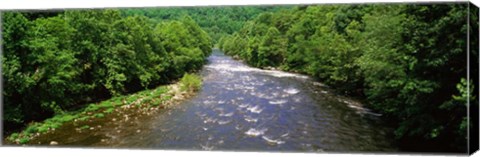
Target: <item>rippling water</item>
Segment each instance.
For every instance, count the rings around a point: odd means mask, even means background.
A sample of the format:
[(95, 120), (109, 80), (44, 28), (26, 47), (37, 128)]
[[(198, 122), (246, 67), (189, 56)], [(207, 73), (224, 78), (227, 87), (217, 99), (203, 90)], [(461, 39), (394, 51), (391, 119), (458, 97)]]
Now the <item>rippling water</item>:
[(395, 151), (390, 135), (392, 130), (382, 127), (379, 123), (380, 114), (373, 113), (356, 102), (344, 97), (334, 95), (329, 89), (322, 84), (311, 80), (307, 76), (277, 71), (253, 68), (222, 54), (219, 50), (214, 50), (213, 54), (208, 58), (209, 62), (202, 71), (203, 79), (203, 86), (201, 90), (196, 96), (172, 109), (167, 110), (160, 114), (151, 121), (145, 122), (146, 131), (125, 137), (115, 146), (163, 149), (187, 149), (220, 150), (289, 151), (331, 151), (335, 152), (384, 151)]

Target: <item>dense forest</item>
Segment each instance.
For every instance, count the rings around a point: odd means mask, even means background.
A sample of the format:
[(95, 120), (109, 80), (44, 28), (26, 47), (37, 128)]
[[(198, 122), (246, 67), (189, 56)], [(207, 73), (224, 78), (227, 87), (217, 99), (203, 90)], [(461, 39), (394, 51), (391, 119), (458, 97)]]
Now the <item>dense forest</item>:
[[(470, 44), (470, 57), (478, 58), (478, 22), (478, 9), (466, 3), (444, 4), (391, 4), (284, 6), (203, 7), (189, 8), (163, 8), (87, 10), (75, 10), (44, 12), (20, 12), (14, 11), (2, 13), (2, 31), (3, 110), (4, 136), (31, 123), (81, 108), (87, 103), (96, 102), (113, 97), (151, 88), (175, 81), (186, 73), (200, 70), (215, 43), (227, 54), (244, 61), (251, 66), (262, 68), (272, 68), (310, 75), (315, 79), (326, 84), (340, 93), (361, 99), (368, 107), (381, 114), (387, 125), (395, 128), (394, 135), (402, 149), (413, 151), (467, 151), (467, 129), (478, 127), (479, 121), (467, 121), (467, 108), (478, 118), (478, 102), (478, 75), (467, 76), (467, 45)], [(471, 59), (470, 70), (478, 72), (478, 59)], [(470, 43), (466, 40), (470, 35)]]
[(5, 122), (8, 134), (11, 128), (19, 128), (32, 121), (36, 121), (80, 107), (85, 103), (97, 101), (114, 96), (132, 92), (166, 83), (180, 77), (186, 72), (199, 69), (210, 52), (213, 44), (221, 37), (239, 30), (246, 21), (263, 12), (279, 10), (282, 6), (267, 7), (257, 6), (255, 7), (219, 7), (181, 8), (140, 8), (134, 9), (69, 11), (61, 12), (56, 11), (32, 12), (7, 12), (3, 14), (3, 42), (5, 54), (3, 57), (4, 81)]
[(38, 121), (76, 109), (89, 102), (93, 102), (124, 94), (146, 89), (170, 82), (182, 77), (184, 73), (200, 69), (205, 62), (205, 58), (211, 53), (212, 42), (210, 37), (190, 16), (183, 16), (175, 20), (153, 22), (145, 16), (123, 16), (119, 10), (69, 10), (62, 12), (4, 12), (2, 16), (3, 22), (2, 43), (4, 52), (2, 57), (3, 79), (3, 105), (4, 135), (33, 121)]
[[(369, 107), (383, 114), (383, 118), (396, 129), (394, 133), (401, 146), (407, 150), (426, 151), (467, 151), (467, 101), (471, 101), (472, 109), (478, 109), (478, 92), (478, 81), (467, 80), (467, 29), (474, 29), (470, 33), (478, 32), (478, 23), (467, 24), (468, 4), (464, 3), (452, 4), (394, 4), (302, 6), (271, 13), (260, 14), (254, 20), (247, 22), (241, 30), (231, 35), (221, 38), (219, 42), (220, 48), (228, 54), (236, 57), (255, 67), (274, 67), (284, 70), (308, 74), (345, 94), (363, 98)], [(471, 21), (478, 21), (478, 9), (471, 7)], [(478, 38), (472, 38), (470, 46), (478, 48)], [(470, 53), (478, 58), (478, 50)], [(478, 59), (471, 64), (478, 65)], [(474, 76), (473, 80), (478, 80), (478, 76)]]
[(178, 19), (186, 15), (192, 17), (192, 19), (196, 21), (200, 27), (204, 29), (212, 38), (213, 42), (215, 43), (223, 36), (231, 34), (241, 29), (245, 22), (250, 20), (256, 16), (261, 13), (268, 12), (272, 12), (291, 7), (292, 6), (219, 6), (215, 7), (178, 7), (156, 8), (128, 9), (122, 10), (122, 14), (126, 16), (137, 15), (142, 15), (148, 17), (154, 21), (160, 21), (165, 20)]

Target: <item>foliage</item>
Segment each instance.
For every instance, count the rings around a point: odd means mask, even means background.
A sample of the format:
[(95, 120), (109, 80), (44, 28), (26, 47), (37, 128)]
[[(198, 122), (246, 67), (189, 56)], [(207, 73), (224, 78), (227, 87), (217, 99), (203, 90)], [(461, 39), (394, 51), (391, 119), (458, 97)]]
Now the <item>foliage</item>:
[[(85, 108), (81, 113), (102, 111), (106, 114), (112, 112), (112, 107), (133, 103), (141, 97), (147, 96), (142, 100), (155, 106), (172, 97), (166, 96), (156, 99), (143, 92), (126, 97), (122, 95), (148, 88), (182, 77), (182, 90), (199, 90), (201, 86), (200, 77), (187, 73), (197, 71), (204, 63), (214, 41), (226, 54), (245, 60), (248, 64), (258, 67), (277, 67), (284, 70), (308, 74), (343, 93), (364, 98), (371, 108), (382, 113), (395, 129), (395, 136), (403, 146), (411, 150), (454, 151), (466, 151), (466, 142), (467, 116), (467, 101), (473, 102), (470, 109), (478, 110), (478, 76), (468, 79), (465, 60), (468, 44), (472, 44), (470, 58), (478, 58), (478, 39), (478, 31), (467, 32), (468, 28), (478, 30), (478, 22), (467, 23), (468, 3), (446, 3), (442, 4), (383, 4), (302, 6), (296, 7), (238, 7), (166, 8), (76, 11), (27, 13), (15, 12), (3, 12), (3, 36), (2, 43), (5, 54), (1, 57), (4, 83), (4, 117), (6, 129), (29, 123), (28, 133), (40, 132), (60, 126), (64, 122), (72, 119), (87, 120), (96, 116), (76, 116), (69, 111), (79, 105), (114, 97), (109, 103), (92, 104)], [(29, 122), (43, 119), (57, 115), (43, 125)], [(471, 21), (478, 21), (478, 9), (469, 9), (475, 14), (470, 14)], [(14, 136), (22, 142), (28, 142), (27, 134)], [(472, 69), (478, 71), (478, 59), (470, 62)], [(466, 38), (469, 34), (472, 40), (468, 43)]]
[(466, 101), (476, 102), (475, 86), (467, 80), (466, 65), (464, 61), (466, 57), (467, 7), (467, 3), (451, 3), (447, 4), (386, 4), (303, 6), (277, 12), (260, 14), (253, 20), (248, 22), (237, 32), (219, 39), (219, 47), (229, 55), (236, 56), (257, 67), (275, 66), (285, 70), (306, 73), (346, 94), (365, 98), (370, 107), (384, 115), (390, 124), (396, 128), (395, 135), (403, 147), (410, 150), (445, 151), (466, 151), (466, 107)]
[[(4, 54), (1, 58), (2, 62), (4, 83), (3, 91), (6, 134), (32, 121), (39, 121), (54, 115), (62, 115), (77, 108), (81, 105), (154, 87), (160, 84), (167, 83), (180, 77), (185, 73), (197, 70), (205, 63), (205, 59), (211, 52), (211, 38), (190, 17), (185, 16), (177, 20), (152, 20), (144, 16), (122, 16), (120, 10), (71, 10), (60, 12), (43, 12), (27, 13), (12, 11), (2, 13), (3, 19), (3, 38), (1, 42), (4, 47)], [(93, 107), (86, 110), (95, 111), (99, 107)]]
[(195, 74), (190, 74), (186, 73), (180, 80), (180, 89), (183, 91), (196, 91), (200, 90), (200, 89), (202, 85), (202, 81), (201, 77)]
[(186, 7), (178, 8), (174, 7), (164, 8), (154, 8), (134, 9), (130, 9), (122, 10), (122, 14), (126, 16), (139, 15), (145, 16), (150, 18), (154, 21), (158, 21), (176, 19), (180, 19), (184, 16), (187, 15), (193, 19), (196, 23), (212, 37), (213, 42), (208, 44), (217, 43), (222, 36), (232, 33), (239, 30), (243, 26), (244, 22), (250, 20), (259, 14), (265, 12), (270, 11), (274, 11), (289, 7), (279, 6), (223, 6), (221, 7), (192, 7), (194, 8)]

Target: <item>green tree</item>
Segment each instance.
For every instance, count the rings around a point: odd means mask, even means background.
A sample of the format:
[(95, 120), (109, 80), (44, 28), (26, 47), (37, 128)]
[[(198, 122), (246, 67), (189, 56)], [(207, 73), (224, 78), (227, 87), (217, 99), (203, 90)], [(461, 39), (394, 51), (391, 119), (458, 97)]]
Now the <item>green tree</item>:
[(5, 52), (2, 57), (3, 77), (5, 81), (4, 94), (6, 129), (8, 133), (32, 121), (37, 121), (78, 108), (83, 104), (102, 100), (115, 95), (120, 95), (137, 91), (148, 88), (180, 78), (184, 73), (200, 69), (211, 50), (211, 38), (189, 16), (180, 20), (164, 21), (156, 21), (143, 16), (122, 16), (120, 11), (111, 9), (104, 10), (72, 10), (62, 12), (30, 13), (8, 12), (4, 13), (4, 38), (2, 42)]
[(287, 42), (286, 38), (283, 38), (278, 30), (274, 27), (270, 27), (265, 35), (262, 40), (259, 46), (258, 57), (259, 61), (260, 62), (256, 65), (260, 67), (267, 66), (274, 66), (274, 67), (278, 66), (283, 62), (287, 49)]

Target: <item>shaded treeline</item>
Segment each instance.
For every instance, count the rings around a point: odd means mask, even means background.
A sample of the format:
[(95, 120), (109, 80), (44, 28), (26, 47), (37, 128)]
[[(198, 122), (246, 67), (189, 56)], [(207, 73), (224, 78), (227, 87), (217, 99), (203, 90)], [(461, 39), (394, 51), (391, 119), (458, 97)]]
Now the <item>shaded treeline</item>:
[(183, 76), (184, 73), (197, 70), (204, 64), (206, 58), (211, 52), (211, 38), (190, 17), (184, 16), (175, 20), (153, 22), (144, 16), (123, 16), (119, 10), (69, 10), (60, 12), (20, 12), (10, 11), (2, 13), (3, 25), (2, 39), (3, 53), (2, 59), (3, 85), (3, 105), (4, 135), (33, 121), (37, 121), (82, 107), (84, 103), (92, 102), (149, 88), (172, 81)]
[[(469, 26), (467, 23), (468, 3), (450, 3), (448, 4), (388, 4), (301, 6), (272, 13), (259, 14), (254, 20), (246, 23), (242, 29), (232, 35), (221, 38), (219, 42), (220, 47), (228, 54), (239, 58), (256, 67), (276, 67), (284, 70), (308, 74), (348, 95), (364, 98), (369, 107), (383, 114), (389, 125), (396, 128), (394, 134), (402, 148), (409, 151), (444, 151), (467, 152), (467, 95), (475, 94), (470, 98), (472, 107), (478, 108), (478, 92), (474, 92), (474, 85), (470, 83), (470, 90), (467, 90), (467, 30)], [(478, 46), (478, 38), (474, 38), (471, 42)], [(476, 22), (472, 28), (479, 29)], [(478, 17), (474, 16), (472, 20), (478, 21)], [(473, 53), (478, 59), (478, 51)]]
[(251, 20), (256, 16), (261, 13), (272, 11), (276, 11), (284, 8), (288, 8), (292, 6), (215, 6), (217, 7), (212, 6), (208, 7), (204, 6), (205, 7), (166, 7), (134, 9), (128, 9), (122, 10), (122, 13), (127, 16), (134, 15), (143, 15), (149, 17), (153, 20), (156, 21), (160, 20), (177, 19), (187, 15), (191, 17), (197, 22), (199, 26), (203, 28), (211, 36), (213, 41), (216, 43), (220, 37), (237, 31), (241, 29), (245, 22)]
[(479, 8), (471, 3), (470, 2), (469, 7), (470, 14), (469, 15), (470, 28), (469, 32), (470, 40), (469, 45), (470, 53), (470, 67), (469, 65), (470, 71), (470, 79), (472, 79), (474, 96), (476, 97), (475, 102), (471, 104), (469, 109), (470, 113), (470, 138), (469, 136), (470, 144), (470, 148), (469, 152), (472, 153), (478, 149), (475, 148), (479, 148), (479, 123), (480, 125), (479, 118), (479, 113), (480, 111), (478, 103), (478, 94), (480, 93), (479, 86), (480, 81), (479, 76), (479, 66), (480, 66), (479, 62), (480, 58), (479, 53), (480, 46), (479, 45)]

